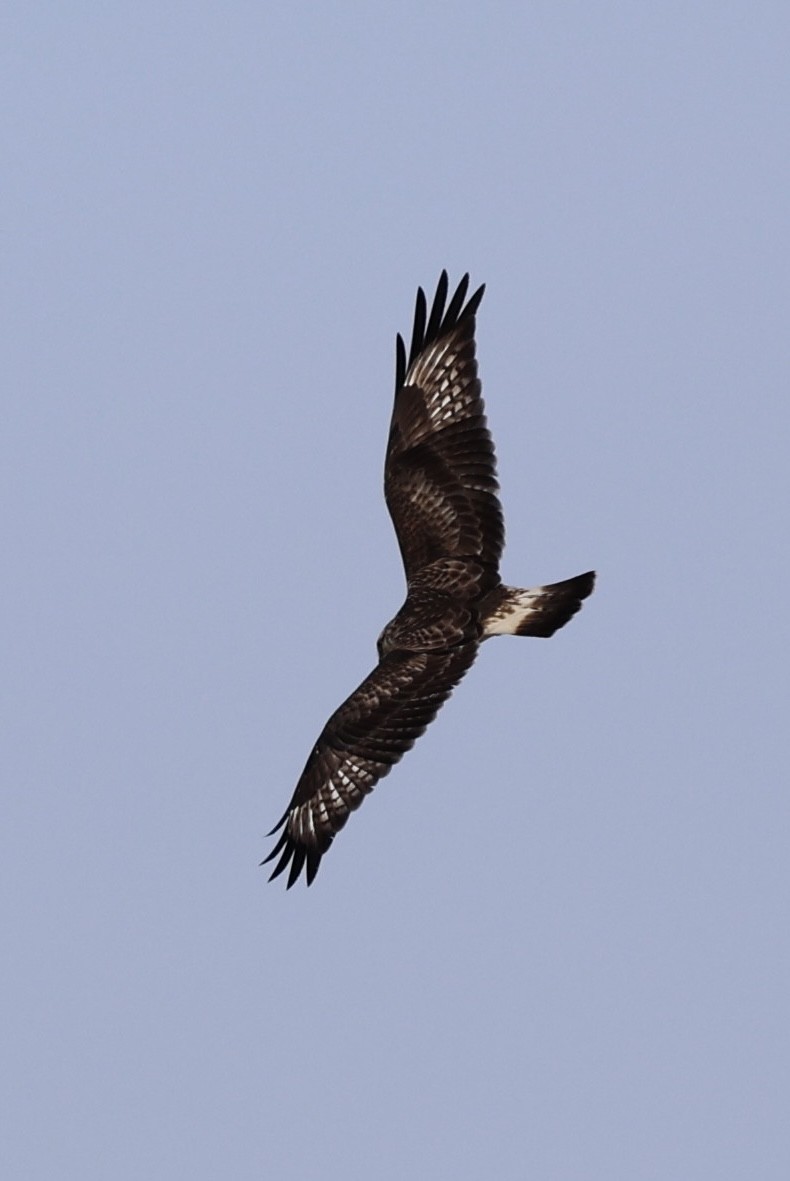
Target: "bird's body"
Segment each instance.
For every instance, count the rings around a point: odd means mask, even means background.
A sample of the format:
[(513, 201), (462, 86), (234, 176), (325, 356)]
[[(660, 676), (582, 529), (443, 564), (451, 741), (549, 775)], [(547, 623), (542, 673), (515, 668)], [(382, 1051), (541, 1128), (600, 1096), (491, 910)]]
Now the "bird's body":
[(314, 880), (321, 858), (353, 810), (420, 736), (473, 662), (483, 640), (499, 634), (549, 636), (569, 620), (593, 589), (593, 572), (555, 584), (527, 590), (505, 586), (498, 577), (505, 527), (498, 495), (494, 446), (487, 428), (475, 355), (475, 315), (484, 291), (482, 287), (465, 303), (469, 277), (465, 275), (447, 307), (448, 280), (442, 273), (429, 316), (423, 291), (419, 288), (409, 357), (400, 335), (397, 339), (396, 392), (385, 465), (385, 497), (396, 531), (407, 579), (406, 602), (379, 635), (379, 664), (327, 722), (299, 780), (289, 807), (274, 831), (284, 829), (266, 862), (278, 857), (272, 879), (289, 867), (289, 888), (304, 868), (308, 885)]

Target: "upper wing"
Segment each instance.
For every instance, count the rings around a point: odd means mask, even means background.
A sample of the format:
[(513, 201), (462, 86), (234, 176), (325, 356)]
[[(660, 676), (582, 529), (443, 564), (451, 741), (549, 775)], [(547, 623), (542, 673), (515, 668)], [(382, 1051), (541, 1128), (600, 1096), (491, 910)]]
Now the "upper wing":
[(418, 289), (412, 338), (408, 359), (402, 337), (397, 338), (396, 392), (385, 466), (385, 497), (396, 530), (408, 582), (421, 567), (441, 557), (475, 557), (496, 570), (504, 543), (504, 524), (499, 500), (494, 447), (487, 425), (475, 357), (475, 313), (485, 291), (482, 285), (464, 305), (470, 278), (465, 274), (445, 311), (448, 288), (447, 272), (442, 272), (429, 316), (423, 289)]
[(421, 735), (474, 660), (479, 645), (472, 643), (437, 652), (392, 651), (387, 656), (330, 718), (308, 760), (286, 813), (271, 833), (285, 826), (276, 845), (262, 865), (280, 855), (270, 880), (290, 866), (287, 887), (293, 886), (304, 866), (309, 886), (331, 841), (363, 799)]

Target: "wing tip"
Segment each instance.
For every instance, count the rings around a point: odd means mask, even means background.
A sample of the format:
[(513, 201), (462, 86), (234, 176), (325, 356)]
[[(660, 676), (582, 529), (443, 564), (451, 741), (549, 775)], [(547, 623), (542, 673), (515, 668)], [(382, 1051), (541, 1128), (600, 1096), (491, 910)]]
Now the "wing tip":
[(406, 346), (403, 338), (399, 332), (396, 338), (396, 392), (402, 386), (405, 379), (407, 364)]
[[(263, 867), (279, 856), (278, 860), (267, 881), (271, 882), (289, 869), (286, 890), (290, 890), (304, 870), (307, 887), (311, 885), (317, 874), (325, 850), (297, 843), (286, 828), (281, 834), (273, 849), (259, 864)], [(289, 814), (287, 811), (283, 818), (267, 836), (271, 836), (279, 830), (287, 820)]]
[(485, 293), (485, 284), (480, 285), (467, 300), (470, 277), (468, 271), (462, 276), (448, 304), (449, 279), (447, 269), (442, 269), (429, 313), (424, 289), (420, 286), (417, 291), (411, 341), (408, 352), (402, 336), (398, 334), (396, 341), (396, 392), (404, 383), (408, 369), (424, 349), (459, 325), (463, 320), (474, 317)]

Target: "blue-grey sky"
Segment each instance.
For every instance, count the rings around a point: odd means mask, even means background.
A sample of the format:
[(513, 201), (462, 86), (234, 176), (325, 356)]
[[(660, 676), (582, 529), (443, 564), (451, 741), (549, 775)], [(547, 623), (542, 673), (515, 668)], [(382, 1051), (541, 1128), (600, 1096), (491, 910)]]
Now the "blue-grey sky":
[[(17, 1181), (478, 1180), (523, 1181), (784, 1181), (790, 1173), (790, 996), (787, 743), (790, 13), (782, 3), (409, 3), (10, 4), (2, 25), (5, 122), (2, 489), (4, 1020), (0, 1173)], [(376, 635), (402, 600), (402, 569), (380, 488), (398, 331), (409, 331), (416, 285), (433, 286), (442, 267), (489, 285), (478, 320), (479, 355), (508, 528), (504, 578), (531, 585), (598, 568), (599, 587), (580, 615), (552, 640), (493, 640), (432, 728), (338, 837), (311, 890), (270, 885), (257, 865), (324, 719), (374, 664)]]

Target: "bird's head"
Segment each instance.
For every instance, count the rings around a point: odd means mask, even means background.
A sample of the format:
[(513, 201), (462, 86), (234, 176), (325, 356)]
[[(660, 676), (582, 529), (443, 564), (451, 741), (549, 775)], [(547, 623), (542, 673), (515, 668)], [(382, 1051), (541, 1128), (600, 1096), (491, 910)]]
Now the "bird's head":
[(386, 625), (382, 630), (377, 640), (377, 649), (380, 661), (391, 649), (391, 645), (388, 641), (388, 637), (387, 636), (389, 625)]

